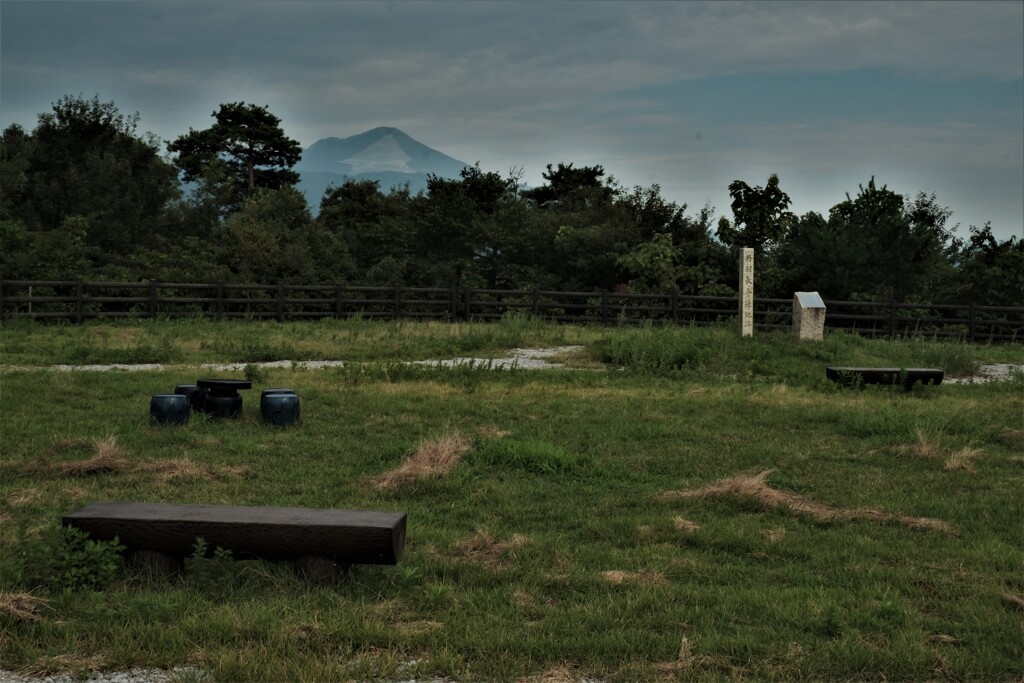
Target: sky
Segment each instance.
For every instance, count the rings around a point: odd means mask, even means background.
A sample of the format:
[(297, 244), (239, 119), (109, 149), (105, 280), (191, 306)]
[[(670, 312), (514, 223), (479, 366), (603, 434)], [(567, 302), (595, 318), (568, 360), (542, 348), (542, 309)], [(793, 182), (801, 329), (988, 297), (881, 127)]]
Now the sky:
[(997, 238), (1024, 235), (1024, 2), (810, 2), (429, 1), (373, 2), (210, 0), (75, 2), (0, 0), (0, 122), (34, 128), (37, 116), (66, 94), (113, 100), (122, 112), (140, 112), (139, 127), (167, 141), (213, 123), (212, 112), (222, 103), (241, 101), (265, 106), (282, 120), (283, 131), (306, 147), (324, 137), (348, 137), (379, 126), (395, 126), (429, 147), (503, 175), (521, 167), (525, 183), (540, 186), (546, 164), (600, 165), (624, 187), (659, 185), (663, 196), (696, 212), (709, 202), (719, 215), (731, 216), (727, 186), (736, 178), (762, 187), (775, 172), (796, 213), (826, 212), (871, 179), (903, 195), (933, 194), (962, 228), (990, 223)]

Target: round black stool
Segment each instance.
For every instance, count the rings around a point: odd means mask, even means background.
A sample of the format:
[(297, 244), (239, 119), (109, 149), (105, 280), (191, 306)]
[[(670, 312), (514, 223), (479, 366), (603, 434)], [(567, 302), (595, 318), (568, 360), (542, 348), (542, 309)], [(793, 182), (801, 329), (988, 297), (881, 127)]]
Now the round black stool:
[(175, 387), (174, 393), (184, 395), (189, 398), (189, 404), (193, 412), (199, 412), (203, 410), (204, 402), (207, 391), (195, 384), (180, 384)]
[(183, 424), (188, 422), (190, 411), (189, 400), (187, 396), (177, 393), (173, 394), (160, 394), (151, 396), (150, 413), (152, 419), (161, 424)]
[(264, 422), (277, 426), (289, 426), (297, 423), (300, 418), (300, 398), (293, 392), (289, 393), (279, 392), (266, 394), (261, 401), (261, 413)]

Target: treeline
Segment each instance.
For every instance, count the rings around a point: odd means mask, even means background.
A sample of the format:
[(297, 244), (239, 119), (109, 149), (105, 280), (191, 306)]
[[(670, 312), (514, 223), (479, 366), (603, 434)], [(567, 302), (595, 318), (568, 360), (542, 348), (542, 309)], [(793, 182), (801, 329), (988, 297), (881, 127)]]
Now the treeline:
[(1024, 305), (1024, 241), (995, 239), (989, 226), (971, 227), (966, 241), (955, 237), (950, 211), (924, 192), (909, 199), (870, 180), (823, 216), (813, 212), (798, 216), (789, 211), (791, 201), (774, 174), (761, 187), (738, 180), (729, 186), (732, 217), (715, 219), (713, 206), (694, 211), (661, 197), (659, 186), (623, 188), (599, 166), (548, 165), (543, 186), (524, 190), (515, 171), (505, 175), (469, 166), (457, 180), (431, 177), (426, 191), (413, 194), (406, 187), (383, 191), (375, 182), (350, 180), (325, 192), (315, 216), (296, 187), (300, 146), (284, 135), (278, 118), (262, 107), (239, 103), (220, 105), (211, 128), (186, 133), (162, 148), (156, 137), (138, 132), (138, 115), (123, 115), (113, 103), (67, 95), (39, 117), (33, 132), (12, 124), (0, 137), (0, 276), (4, 279), (93, 279), (125, 281), (391, 285), (512, 289), (595, 290), (731, 295), (737, 288), (737, 249), (751, 246), (757, 250), (757, 295), (787, 297), (794, 291), (817, 291), (834, 300), (969, 301), (993, 305)]

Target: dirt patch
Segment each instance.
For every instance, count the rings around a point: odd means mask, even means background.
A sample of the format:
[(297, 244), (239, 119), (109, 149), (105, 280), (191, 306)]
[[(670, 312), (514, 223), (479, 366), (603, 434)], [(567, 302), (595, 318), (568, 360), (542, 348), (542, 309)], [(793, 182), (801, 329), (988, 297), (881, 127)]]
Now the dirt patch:
[(766, 470), (727, 478), (700, 488), (681, 491), (670, 491), (662, 494), (662, 498), (669, 500), (734, 497), (751, 501), (764, 510), (789, 511), (821, 521), (843, 521), (864, 520), (882, 524), (887, 523), (896, 523), (906, 528), (917, 530), (929, 530), (953, 533), (953, 527), (945, 521), (930, 518), (896, 515), (869, 508), (846, 509), (833, 506), (796, 494), (779, 490), (764, 483), (773, 470)]
[(371, 479), (377, 489), (396, 488), (410, 481), (446, 474), (456, 466), (463, 455), (471, 449), (471, 443), (459, 434), (455, 434), (422, 442), (414, 453), (394, 469)]

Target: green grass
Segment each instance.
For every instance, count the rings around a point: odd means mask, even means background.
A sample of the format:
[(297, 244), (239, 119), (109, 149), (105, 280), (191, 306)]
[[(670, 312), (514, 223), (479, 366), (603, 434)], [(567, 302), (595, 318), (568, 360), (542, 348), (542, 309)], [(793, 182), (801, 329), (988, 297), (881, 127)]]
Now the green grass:
[[(2, 370), (0, 383), (0, 594), (28, 592), (45, 601), (31, 618), (0, 610), (0, 668), (37, 672), (192, 665), (222, 680), (397, 680), (444, 675), (459, 680), (506, 680), (564, 674), (607, 680), (1015, 680), (1024, 675), (1022, 613), (1007, 596), (1024, 597), (1024, 385), (1019, 378), (1006, 384), (926, 387), (907, 393), (877, 387), (848, 391), (824, 382), (824, 365), (934, 366), (966, 372), (979, 362), (1021, 359), (1021, 346), (974, 346), (911, 340), (893, 343), (832, 334), (824, 344), (798, 344), (785, 334), (738, 339), (729, 328), (614, 330), (544, 326), (525, 320), (494, 325), (314, 323), (308, 325), (183, 323), (57, 327), (3, 325), (3, 363), (30, 366), (72, 361), (67, 350), (89, 348), (120, 361), (113, 349), (166, 348), (168, 362), (184, 364), (149, 373)], [(355, 566), (348, 580), (333, 586), (308, 585), (285, 564), (200, 560), (176, 583), (126, 569), (99, 590), (76, 587), (49, 565), (61, 514), (97, 500), (362, 508), (409, 512), (408, 545), (397, 567)], [(320, 371), (268, 368), (246, 399), (243, 419), (221, 422), (195, 417), (184, 427), (157, 427), (148, 422), (148, 397), (198, 377), (186, 363), (259, 360), (238, 357), (248, 339), (251, 349), (287, 349), (290, 358), (354, 358), (368, 363)], [(497, 356), (511, 347), (565, 344), (587, 346), (572, 362), (596, 370), (538, 372), (404, 366), (397, 361), (478, 353)], [(398, 466), (425, 441), (462, 434), (472, 446), (450, 473), (378, 490), (372, 478)], [(302, 426), (275, 430), (259, 423), (256, 406), (260, 386), (291, 386), (302, 398)], [(766, 484), (785, 501), (775, 507), (748, 495), (672, 496), (768, 468)], [(91, 459), (99, 447), (123, 459), (103, 472), (79, 473), (70, 464)], [(872, 510), (879, 515), (817, 515), (801, 500), (842, 512)], [(937, 519), (949, 528), (910, 526), (900, 518)]]

